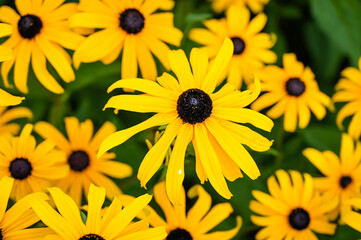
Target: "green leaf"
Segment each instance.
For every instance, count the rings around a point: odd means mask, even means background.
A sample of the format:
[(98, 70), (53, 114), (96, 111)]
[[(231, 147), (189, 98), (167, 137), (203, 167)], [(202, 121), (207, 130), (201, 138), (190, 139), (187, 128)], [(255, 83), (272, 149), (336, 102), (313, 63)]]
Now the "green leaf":
[(317, 124), (314, 124), (309, 126), (301, 132), (304, 136), (306, 142), (309, 146), (317, 149), (320, 151), (331, 150), (335, 152), (339, 152), (340, 146), (341, 136), (341, 132), (336, 128), (334, 126)]
[(361, 54), (361, 2), (358, 0), (311, 0), (311, 12), (316, 21), (316, 22), (323, 31), (343, 52), (349, 56), (353, 63), (356, 63)]

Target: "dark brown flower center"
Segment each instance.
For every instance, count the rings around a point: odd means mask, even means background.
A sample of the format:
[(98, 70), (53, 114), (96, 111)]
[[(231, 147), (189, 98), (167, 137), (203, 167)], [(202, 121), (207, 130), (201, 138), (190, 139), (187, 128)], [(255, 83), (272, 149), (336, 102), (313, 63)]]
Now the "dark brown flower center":
[(126, 9), (125, 11), (121, 13), (119, 18), (120, 22), (120, 27), (128, 33), (131, 34), (136, 34), (138, 33), (144, 28), (145, 20), (144, 16), (136, 9)]
[(297, 230), (302, 230), (308, 227), (308, 226), (310, 222), (310, 218), (308, 212), (301, 208), (297, 208), (293, 210), (289, 216), (289, 222), (292, 228), (296, 229)]
[(208, 94), (203, 91), (199, 89), (189, 89), (181, 94), (178, 99), (177, 104), (177, 110), (180, 118), (186, 123), (192, 124), (201, 123), (211, 115), (213, 107), (211, 99)]
[(239, 55), (243, 53), (245, 49), (245, 43), (241, 38), (237, 37), (233, 37), (232, 39), (231, 37), (232, 43), (233, 41), (234, 50), (233, 54), (235, 55)]
[(89, 165), (90, 160), (88, 154), (85, 152), (80, 150), (78, 151), (73, 151), (71, 154), (68, 158), (68, 162), (72, 170), (81, 172), (82, 171), (88, 167)]
[(352, 178), (349, 176), (343, 176), (340, 178), (340, 182), (339, 180), (340, 185), (343, 189), (347, 188), (348, 185), (352, 183)]
[(41, 19), (37, 16), (29, 14), (22, 16), (18, 22), (18, 29), (19, 33), (23, 38), (30, 39), (34, 38), (37, 34), (39, 34), (43, 26)]
[(32, 168), (31, 163), (27, 160), (29, 159), (21, 158), (15, 158), (10, 164), (9, 170), (13, 178), (21, 180), (26, 178), (30, 175), (31, 175)]
[(167, 240), (193, 240), (193, 239), (190, 233), (187, 231), (183, 229), (177, 228), (169, 233), (166, 239)]
[(81, 240), (105, 240), (104, 238), (96, 234), (89, 234), (85, 235), (78, 239)]
[(286, 83), (286, 90), (288, 94), (288, 95), (295, 96), (299, 96), (304, 93), (305, 89), (305, 85), (303, 81), (300, 80), (300, 78), (290, 78)]

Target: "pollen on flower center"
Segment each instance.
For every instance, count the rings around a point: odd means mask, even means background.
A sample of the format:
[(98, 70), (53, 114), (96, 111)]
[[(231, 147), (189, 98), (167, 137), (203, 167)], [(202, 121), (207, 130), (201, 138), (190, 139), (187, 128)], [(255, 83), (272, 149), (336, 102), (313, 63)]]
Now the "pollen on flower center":
[(183, 229), (177, 228), (169, 233), (166, 239), (167, 240), (193, 240), (193, 239), (190, 233), (187, 231)]
[(211, 99), (208, 94), (203, 91), (199, 89), (189, 89), (183, 92), (179, 97), (177, 103), (177, 110), (180, 118), (186, 123), (192, 124), (201, 123), (205, 120), (211, 115), (213, 107)]
[(89, 162), (90, 160), (88, 154), (85, 152), (80, 150), (78, 151), (73, 151), (69, 157), (68, 158), (68, 162), (72, 170), (80, 172), (87, 168), (89, 166)]
[(144, 28), (145, 20), (144, 16), (136, 9), (126, 9), (125, 11), (121, 13), (119, 18), (120, 22), (120, 27), (128, 33), (131, 34), (136, 34), (138, 33)]
[(340, 185), (343, 189), (347, 188), (348, 185), (352, 183), (352, 178), (349, 176), (343, 176), (340, 178), (340, 182), (339, 180)]
[(292, 227), (297, 230), (302, 230), (308, 227), (308, 226), (310, 222), (310, 218), (308, 212), (301, 208), (297, 208), (293, 210), (289, 216), (289, 222), (291, 226)]
[(27, 160), (29, 159), (21, 158), (15, 158), (10, 164), (9, 170), (13, 178), (21, 180), (26, 178), (31, 174), (32, 168), (31, 163)]
[(299, 96), (304, 93), (305, 89), (305, 85), (303, 81), (302, 81), (298, 78), (290, 78), (286, 83), (286, 90), (288, 94), (288, 95), (295, 96)]
[(104, 238), (96, 234), (89, 234), (85, 235), (78, 239), (81, 240), (105, 240)]
[(234, 49), (233, 55), (239, 55), (243, 53), (245, 49), (245, 43), (241, 38), (237, 37), (235, 37), (231, 38), (231, 39), (233, 43)]
[(31, 39), (35, 37), (41, 30), (43, 26), (43, 24), (40, 18), (37, 16), (29, 14), (22, 16), (18, 22), (18, 30), (20, 35), (24, 38)]

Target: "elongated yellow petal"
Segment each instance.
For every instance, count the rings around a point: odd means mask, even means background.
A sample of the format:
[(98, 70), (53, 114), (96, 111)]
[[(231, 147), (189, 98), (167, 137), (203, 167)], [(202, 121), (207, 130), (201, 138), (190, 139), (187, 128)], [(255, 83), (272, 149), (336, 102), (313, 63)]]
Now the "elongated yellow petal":
[(197, 201), (192, 208), (188, 211), (187, 216), (187, 226), (188, 226), (192, 229), (196, 229), (199, 223), (209, 210), (211, 206), (212, 200), (211, 196), (199, 185), (195, 185), (189, 190), (187, 194), (189, 198), (193, 198), (198, 197)]
[(147, 93), (154, 96), (161, 97), (165, 97), (167, 98), (176, 100), (178, 96), (172, 92), (172, 91), (160, 86), (156, 83), (154, 81), (137, 78), (132, 78), (128, 79), (120, 80), (112, 84), (107, 90), (108, 94), (109, 93), (115, 89), (120, 88), (126, 88)]
[(182, 184), (184, 179), (184, 163), (185, 153), (188, 145), (193, 137), (193, 126), (188, 124), (183, 124), (180, 129), (174, 146), (171, 155), (169, 162), (166, 178), (166, 184), (167, 194), (171, 202), (175, 205), (181, 205), (180, 198), (180, 193), (182, 188)]
[(172, 121), (177, 117), (177, 115), (169, 114), (157, 114), (142, 123), (141, 123), (130, 128), (116, 132), (112, 134), (105, 139), (100, 146), (97, 156), (98, 158), (104, 154), (105, 152), (114, 147), (121, 144), (137, 133), (149, 128), (162, 125), (167, 124)]
[(230, 230), (224, 231), (218, 231), (210, 233), (211, 234), (206, 234), (205, 237), (208, 240), (217, 240), (221, 239), (228, 240), (233, 238), (239, 231), (242, 225), (242, 221), (241, 217), (237, 216), (236, 219), (236, 227)]
[(32, 198), (31, 200), (30, 198), (30, 203), (33, 209), (38, 216), (39, 216), (43, 223), (53, 229), (56, 233), (60, 235), (65, 239), (77, 239), (83, 235), (79, 235), (74, 231), (74, 227), (62, 217), (47, 203), (43, 200)]
[(97, 187), (92, 184), (90, 184), (88, 196), (88, 212), (86, 224), (86, 228), (87, 232), (97, 233), (100, 231), (101, 225), (100, 226), (101, 220), (101, 211), (105, 198), (105, 189), (102, 187)]
[(103, 109), (104, 110), (107, 108), (114, 108), (118, 110), (123, 110), (143, 113), (152, 112), (166, 113), (175, 112), (176, 108), (176, 102), (171, 100), (163, 99), (165, 98), (151, 96), (147, 95), (118, 95), (109, 99)]
[(182, 125), (182, 121), (179, 119), (175, 119), (177, 120), (171, 122), (167, 127), (164, 133), (160, 139), (148, 152), (144, 158), (139, 168), (138, 172), (137, 177), (140, 181), (142, 187), (145, 187), (147, 183), (156, 172), (164, 161), (165, 155), (174, 139), (177, 135)]
[(106, 227), (103, 232), (105, 239), (113, 239), (120, 234), (123, 230), (136, 216), (151, 200), (153, 196), (146, 194), (137, 198), (131, 203), (128, 205), (122, 210), (110, 221)]
[(201, 89), (205, 91), (207, 93), (211, 93), (213, 92), (215, 88), (217, 83), (220, 82), (221, 78), (226, 70), (231, 59), (233, 54), (233, 45), (232, 41), (228, 38), (225, 38), (225, 39), (210, 69), (206, 76), (204, 81), (201, 86)]
[(197, 145), (196, 143), (197, 150), (199, 154), (199, 158), (201, 161), (205, 172), (210, 182), (216, 191), (225, 198), (230, 199), (232, 195), (228, 188), (227, 184), (222, 173), (220, 163), (220, 159), (218, 159), (216, 154), (213, 148), (209, 148), (208, 146), (212, 146), (208, 138), (208, 131), (206, 127), (202, 124), (195, 124), (194, 127), (194, 135)]
[(17, 105), (21, 103), (23, 99), (25, 99), (24, 97), (20, 97), (14, 96), (8, 93), (1, 89), (0, 90), (0, 106), (8, 106)]
[(233, 136), (223, 129), (214, 119), (208, 119), (205, 121), (208, 131), (215, 137), (217, 141), (224, 150), (231, 158), (251, 179), (255, 179), (260, 176), (260, 172), (255, 162), (251, 156), (247, 151), (237, 140), (233, 138)]
[(196, 88), (200, 88), (201, 84), (205, 77), (207, 73), (208, 67), (208, 55), (206, 49), (202, 48), (193, 48), (191, 51), (190, 57), (190, 61), (192, 68), (194, 77), (195, 85)]
[(214, 106), (212, 113), (213, 116), (224, 119), (240, 123), (249, 123), (260, 129), (270, 132), (273, 127), (274, 124), (272, 120), (266, 116), (260, 113), (250, 109), (240, 108), (239, 109), (235, 108), (229, 108)]
[(136, 232), (137, 233), (129, 234), (129, 235), (117, 238), (119, 240), (162, 240), (166, 238), (167, 236), (166, 228), (164, 227), (159, 227), (155, 228), (151, 228), (144, 230)]
[(80, 236), (85, 233), (85, 227), (82, 221), (79, 211), (78, 207), (72, 198), (67, 195), (61, 190), (58, 188), (53, 187), (55, 188), (49, 188), (48, 190), (52, 196), (56, 206), (58, 210), (63, 217), (67, 222), (71, 224), (72, 228), (76, 231), (78, 236)]
[(195, 86), (194, 78), (192, 73), (190, 67), (188, 60), (183, 50), (174, 50), (169, 52), (169, 59), (172, 71), (176, 74), (180, 85), (182, 90), (184, 91), (191, 88), (194, 88)]

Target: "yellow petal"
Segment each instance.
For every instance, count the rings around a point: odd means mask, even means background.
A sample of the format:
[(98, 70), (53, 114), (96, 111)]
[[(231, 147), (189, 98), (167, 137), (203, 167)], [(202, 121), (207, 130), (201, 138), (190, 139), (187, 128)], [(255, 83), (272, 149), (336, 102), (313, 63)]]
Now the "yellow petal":
[(215, 58), (213, 63), (205, 78), (205, 79), (201, 87), (201, 89), (208, 93), (212, 93), (213, 92), (215, 88), (217, 83), (221, 81), (223, 79), (220, 79), (224, 72), (227, 68), (233, 55), (233, 45), (232, 41), (228, 38), (225, 38), (225, 39), (216, 57)]
[(185, 153), (188, 145), (193, 137), (193, 126), (187, 124), (183, 124), (180, 129), (171, 154), (168, 167), (166, 178), (166, 182), (167, 194), (171, 202), (175, 205), (180, 205), (181, 203), (179, 202), (180, 196), (179, 196), (181, 191), (184, 178), (184, 163)]
[(98, 158), (104, 154), (107, 151), (112, 148), (121, 144), (137, 133), (149, 128), (162, 125), (167, 124), (175, 119), (178, 116), (171, 114), (157, 114), (142, 123), (141, 123), (130, 128), (116, 132), (109, 136), (104, 140), (100, 146), (97, 156)]
[(141, 183), (141, 186), (144, 187), (151, 178), (156, 172), (162, 164), (169, 147), (178, 133), (182, 125), (182, 121), (179, 119), (175, 119), (177, 120), (171, 122), (167, 127), (164, 133), (160, 139), (148, 152), (144, 158), (139, 168), (137, 176)]

